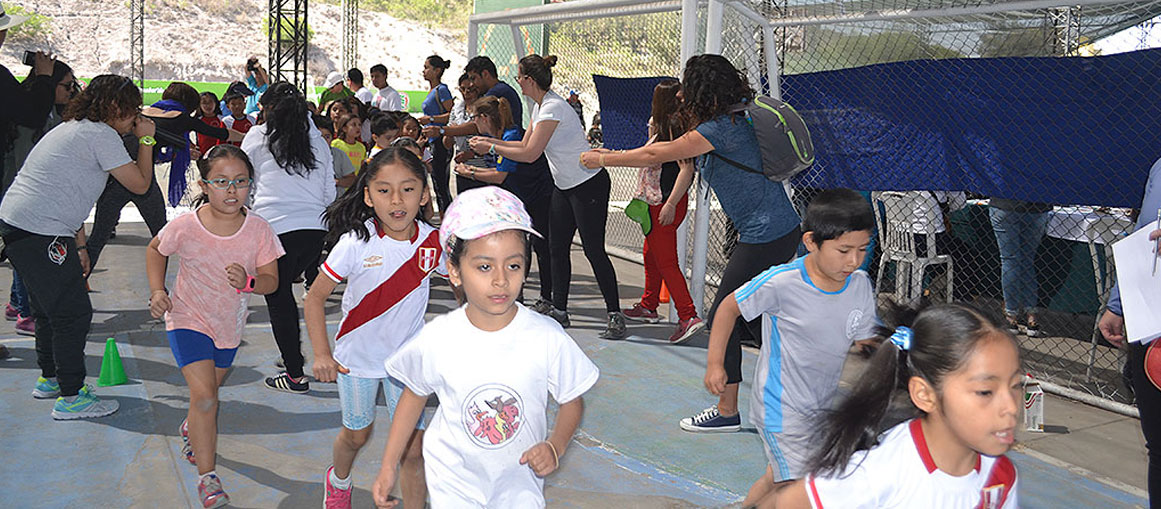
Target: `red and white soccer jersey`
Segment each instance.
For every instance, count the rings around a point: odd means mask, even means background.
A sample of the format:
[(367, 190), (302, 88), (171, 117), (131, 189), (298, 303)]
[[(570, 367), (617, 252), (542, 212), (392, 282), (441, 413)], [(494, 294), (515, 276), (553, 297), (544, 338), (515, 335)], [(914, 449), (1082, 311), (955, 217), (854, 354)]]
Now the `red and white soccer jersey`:
[(938, 470), (927, 446), (920, 421), (916, 419), (900, 424), (887, 431), (881, 438), (880, 444), (868, 451), (861, 451), (853, 455), (844, 474), (827, 477), (807, 476), (805, 487), (813, 508), (865, 508), (886, 509), (890, 508), (961, 509), (966, 508), (989, 509), (1017, 509), (1017, 474), (1014, 464), (1005, 456), (993, 457), (980, 455), (975, 470), (959, 478)]
[(347, 286), (342, 298), (343, 318), (335, 339), (334, 359), (350, 370), (350, 375), (362, 378), (385, 378), (384, 361), (415, 335), (424, 326), (424, 316), (429, 297), (429, 278), (432, 272), (447, 276), (446, 267), (437, 229), (417, 221), (416, 235), (406, 242), (393, 239), (380, 229), (376, 220), (372, 218), (365, 223), (372, 235), (369, 241), (362, 241), (353, 231), (340, 236), (320, 270), (337, 283), (347, 279)]

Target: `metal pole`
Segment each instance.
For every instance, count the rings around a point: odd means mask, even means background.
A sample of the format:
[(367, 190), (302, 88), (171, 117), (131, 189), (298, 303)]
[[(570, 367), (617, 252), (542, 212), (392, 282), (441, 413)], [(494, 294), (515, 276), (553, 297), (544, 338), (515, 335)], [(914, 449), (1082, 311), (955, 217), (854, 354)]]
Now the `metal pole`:
[(1028, 0), (1024, 1), (1004, 2), (969, 6), (938, 9), (891, 9), (850, 14), (823, 16), (793, 16), (770, 21), (772, 27), (814, 25), (904, 19), (951, 17), (958, 16), (1047, 9), (1069, 7), (1078, 7), (1121, 3), (1123, 0)]
[(469, 59), (478, 55), (478, 38), (479, 24), (470, 20), (468, 30), (468, 49), (467, 54)]
[(523, 37), (520, 30), (520, 26), (513, 23), (510, 27), (513, 39), (513, 49), (515, 56), (518, 60), (524, 56), (525, 56), (524, 49), (524, 44)]
[[(706, 281), (710, 211), (709, 184), (699, 177), (696, 194), (694, 220), (693, 258), (691, 272), (691, 296), (698, 309), (699, 316), (703, 316), (707, 321), (713, 318), (705, 315), (708, 311), (705, 307)], [(722, 5), (719, 0), (711, 0), (708, 7), (707, 26), (705, 49), (705, 53), (720, 54), (721, 44)]]
[(139, 88), (144, 89), (144, 71), (145, 69), (143, 48), (144, 44), (144, 6), (145, 0), (131, 0), (130, 7), (130, 18), (131, 23), (130, 32), (130, 78), (136, 80)]
[[(682, 0), (681, 21), (681, 43), (680, 62), (678, 62), (676, 76), (681, 76), (686, 61), (696, 53), (698, 40), (698, 0)], [(692, 222), (688, 215), (677, 228), (677, 247), (679, 267), (684, 278), (689, 265), (689, 229)], [(690, 280), (691, 295), (696, 308), (699, 313), (703, 306), (702, 302), (704, 294), (705, 280), (704, 277)], [(676, 322), (678, 318), (675, 303), (671, 297), (668, 316), (671, 323)], [(692, 189), (695, 196), (698, 194), (696, 184)]]

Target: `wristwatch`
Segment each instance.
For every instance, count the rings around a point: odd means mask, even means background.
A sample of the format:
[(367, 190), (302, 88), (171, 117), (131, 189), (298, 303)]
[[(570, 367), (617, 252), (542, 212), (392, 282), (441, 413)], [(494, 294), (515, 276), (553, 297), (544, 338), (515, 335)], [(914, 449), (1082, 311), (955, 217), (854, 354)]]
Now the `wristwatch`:
[(157, 143), (156, 139), (152, 136), (144, 136), (139, 139), (139, 144), (147, 146), (153, 146)]
[(495, 146), (494, 142), (493, 145), (492, 143), (488, 152), (491, 155), (496, 155)]

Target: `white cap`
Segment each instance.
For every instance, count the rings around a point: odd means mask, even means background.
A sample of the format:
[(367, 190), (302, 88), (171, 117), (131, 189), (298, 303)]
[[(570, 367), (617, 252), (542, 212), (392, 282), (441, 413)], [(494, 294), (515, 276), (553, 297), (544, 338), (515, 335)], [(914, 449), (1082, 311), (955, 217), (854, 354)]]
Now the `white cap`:
[(344, 78), (343, 74), (336, 71), (331, 71), (327, 76), (323, 84), (324, 88), (330, 88), (339, 83), (343, 82)]
[(6, 14), (3, 5), (0, 3), (0, 30), (6, 30), (12, 28), (21, 24), (27, 20), (29, 16), (19, 15), (12, 15)]

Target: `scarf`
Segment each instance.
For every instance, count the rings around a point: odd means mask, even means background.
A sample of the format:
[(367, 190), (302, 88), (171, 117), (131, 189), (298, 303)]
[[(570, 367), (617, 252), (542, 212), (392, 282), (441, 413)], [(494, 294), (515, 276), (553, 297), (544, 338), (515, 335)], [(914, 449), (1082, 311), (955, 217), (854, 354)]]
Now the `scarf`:
[[(177, 206), (184, 195), (187, 187), (187, 180), (186, 176), (191, 158), (188, 132), (175, 133), (186, 141), (183, 146), (161, 145), (156, 162), (171, 162), (170, 178), (168, 188), (169, 206)], [(173, 100), (161, 100), (150, 105), (164, 111), (178, 111), (184, 114), (186, 110), (181, 104)], [(181, 178), (173, 178), (178, 175)]]

